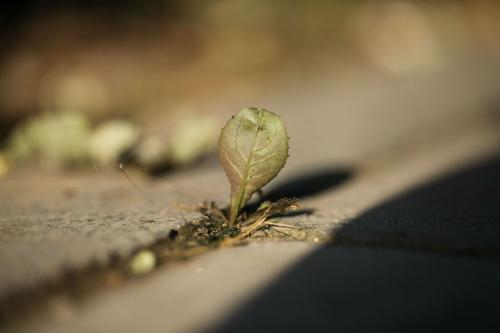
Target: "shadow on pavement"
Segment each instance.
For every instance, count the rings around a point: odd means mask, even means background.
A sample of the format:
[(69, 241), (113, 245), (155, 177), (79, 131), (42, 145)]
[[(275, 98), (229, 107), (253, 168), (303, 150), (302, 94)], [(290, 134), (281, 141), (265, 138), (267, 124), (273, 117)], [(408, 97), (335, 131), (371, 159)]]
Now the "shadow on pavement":
[[(305, 257), (281, 275), (269, 286), (241, 307), (226, 321), (209, 332), (419, 332), (426, 331), (449, 332), (500, 332), (499, 304), (500, 292), (500, 256), (460, 256), (441, 253), (359, 246), (324, 246)], [(358, 241), (396, 247), (404, 246), (406, 240), (411, 246), (427, 250), (427, 244), (443, 241), (440, 247), (478, 252), (484, 249), (489, 253), (500, 243), (500, 159), (497, 157), (458, 171), (402, 194), (368, 211), (337, 232), (337, 237), (352, 245)]]
[(276, 201), (284, 197), (301, 199), (305, 197), (316, 195), (339, 186), (352, 178), (354, 172), (346, 168), (325, 168), (323, 169), (314, 170), (305, 174), (301, 174), (291, 178), (271, 189), (268, 193), (264, 194), (262, 200)]
[(441, 178), (419, 186), (363, 213), (360, 217), (351, 221), (335, 233), (336, 243), (407, 247), (414, 247), (471, 254), (477, 253), (482, 254), (490, 252), (500, 254), (500, 156), (496, 156), (453, 172)]
[[(302, 199), (306, 197), (317, 195), (340, 186), (352, 179), (354, 172), (348, 168), (340, 168), (325, 168), (313, 170), (305, 173), (290, 177), (263, 194), (257, 201), (248, 205), (247, 210), (251, 212), (256, 210), (260, 204), (266, 201), (276, 201), (283, 198), (293, 198)], [(297, 211), (289, 213), (289, 216), (308, 214), (314, 213), (312, 209), (301, 209)]]

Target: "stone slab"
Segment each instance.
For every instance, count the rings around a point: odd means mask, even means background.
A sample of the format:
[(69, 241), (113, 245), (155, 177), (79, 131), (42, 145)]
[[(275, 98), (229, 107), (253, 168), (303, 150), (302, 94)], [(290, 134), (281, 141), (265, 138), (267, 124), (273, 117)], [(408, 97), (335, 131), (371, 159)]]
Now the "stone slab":
[[(415, 248), (419, 250), (446, 252), (467, 251), (482, 254), (498, 254), (499, 234), (496, 188), (492, 185), (497, 181), (499, 132), (494, 112), (484, 105), (494, 105), (499, 88), (496, 67), (474, 67), (395, 82), (389, 78), (362, 79), (357, 86), (332, 94), (335, 80), (327, 77), (284, 87), (262, 99), (269, 108), (283, 114), (292, 138), (292, 158), (283, 173), (266, 190), (267, 196), (294, 195), (300, 197), (303, 208), (312, 210), (312, 215), (297, 215), (286, 219), (287, 223), (316, 228), (340, 244)], [(153, 207), (118, 173), (111, 172), (52, 175), (30, 170), (17, 171), (0, 180), (0, 297), (17, 290), (35, 287), (70, 270), (81, 269), (96, 262), (103, 266), (114, 256), (124, 256), (164, 236), (171, 228), (196, 215), (184, 208), (208, 199), (224, 204), (228, 196), (228, 187), (221, 169), (210, 163), (201, 167), (178, 172), (161, 179), (152, 180), (133, 174), (138, 183), (162, 208)], [(43, 327), (48, 331), (112, 331), (142, 327), (160, 331), (170, 327), (175, 331), (206, 330), (207, 323), (222, 320), (229, 310), (266, 285), (278, 280), (284, 269), (291, 269), (312, 251), (321, 251), (309, 244), (254, 244), (250, 247), (217, 252), (155, 274), (150, 278), (126, 286), (117, 291), (103, 292), (91, 299), (87, 305), (71, 304), (62, 307), (70, 321), (54, 319), (36, 327), (37, 332)], [(469, 259), (460, 259), (457, 265), (448, 259), (403, 251), (389, 255), (388, 270), (400, 265), (406, 257), (424, 270), (427, 257), (430, 262), (426, 280), (440, 263), (451, 268), (440, 272), (443, 280), (450, 274), (473, 267), (471, 275), (449, 289), (450, 294), (476, 277), (489, 272), (490, 262), (483, 265)], [(205, 262), (210, 275), (188, 281), (188, 268)], [(354, 260), (359, 253), (327, 248), (326, 252), (343, 262)], [(226, 286), (227, 295), (217, 289), (200, 292), (215, 285)], [(370, 262), (369, 255), (360, 253), (360, 264)], [(380, 250), (381, 261), (386, 261), (386, 252)], [(396, 281), (402, 281), (405, 272), (399, 272)]]

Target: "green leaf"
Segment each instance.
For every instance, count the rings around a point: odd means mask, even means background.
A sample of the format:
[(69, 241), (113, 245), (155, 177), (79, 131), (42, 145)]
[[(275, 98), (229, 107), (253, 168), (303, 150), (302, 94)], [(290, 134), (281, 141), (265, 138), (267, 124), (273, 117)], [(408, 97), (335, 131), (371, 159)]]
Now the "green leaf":
[(285, 164), (288, 154), (288, 138), (286, 130), (279, 116), (267, 110), (258, 108), (245, 108), (235, 114), (222, 130), (219, 142), (219, 154), (223, 167), (231, 184), (230, 223), (235, 225), (238, 214), (252, 195), (276, 176)]

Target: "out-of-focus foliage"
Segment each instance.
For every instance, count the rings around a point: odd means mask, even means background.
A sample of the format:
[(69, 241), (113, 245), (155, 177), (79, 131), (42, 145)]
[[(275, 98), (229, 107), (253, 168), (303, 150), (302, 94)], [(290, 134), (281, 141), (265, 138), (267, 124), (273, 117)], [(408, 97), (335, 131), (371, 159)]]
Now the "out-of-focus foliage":
[(176, 123), (169, 142), (168, 156), (174, 165), (185, 165), (190, 163), (202, 156), (214, 150), (217, 142), (219, 129), (216, 123), (212, 117), (195, 116), (193, 113), (184, 113), (178, 115)]
[(500, 55), (500, 2), (494, 0), (454, 1), (364, 0), (342, 1), (188, 0), (161, 0), (152, 2), (127, 1), (110, 12), (109, 5), (82, 1), (58, 3), (42, 2), (40, 9), (18, 23), (17, 29), (4, 29), (0, 35), (11, 36), (0, 58), (0, 126), (3, 117), (8, 121), (42, 110), (76, 110), (100, 119), (125, 114), (148, 119), (164, 109), (149, 106), (165, 102), (169, 111), (188, 99), (200, 105), (222, 95), (229, 96), (246, 106), (248, 99), (258, 97), (267, 80), (279, 78), (293, 71), (332, 70), (337, 78), (350, 76), (358, 67), (375, 68), (390, 75), (407, 75), (436, 70), (471, 54)]
[(88, 145), (90, 158), (97, 163), (101, 165), (111, 165), (117, 162), (122, 154), (137, 144), (140, 136), (139, 129), (130, 122), (122, 120), (112, 120), (114, 121), (109, 121), (97, 127), (90, 136)]
[[(230, 109), (236, 106), (259, 103), (267, 88), (286, 86), (290, 77), (320, 78), (317, 74), (332, 76), (340, 85), (374, 73), (395, 77), (409, 76), (435, 72), (465, 62), (472, 63), (478, 59), (500, 59), (500, 2), (495, 0), (417, 1), (406, 0), (300, 1), (236, 0), (175, 0), (139, 1), (132, 0), (119, 3), (78, 1), (70, 2), (15, 2), (0, 14), (0, 40), (0, 139), (4, 139), (16, 124), (44, 110), (53, 110), (56, 114), (70, 110), (85, 115), (94, 123), (100, 123), (105, 119), (127, 118), (140, 125), (143, 133), (159, 133), (157, 122), (169, 118), (180, 105), (188, 104), (202, 107), (207, 114), (220, 112), (221, 101)], [(198, 118), (182, 130), (166, 125), (166, 135), (147, 135), (139, 140), (135, 153), (140, 164), (147, 167), (160, 163), (184, 165), (209, 148), (211, 125)], [(75, 158), (66, 154), (63, 158), (45, 157), (42, 164), (69, 165)], [(26, 139), (15, 139), (20, 142), (15, 155), (23, 156)], [(59, 147), (50, 153), (36, 153), (46, 157), (64, 151)]]
[(84, 115), (73, 112), (48, 112), (34, 117), (14, 130), (10, 139), (8, 147), (8, 153), (11, 158), (17, 161), (37, 161), (43, 166), (52, 169), (60, 169), (69, 166), (74, 166), (85, 162), (88, 158), (88, 151), (87, 146), (91, 131), (89, 121)]
[(164, 132), (160, 135), (146, 135), (139, 143), (134, 150), (133, 154), (139, 164), (147, 169), (155, 169), (163, 167), (182, 167), (194, 163), (201, 158), (213, 152), (216, 147), (219, 130), (217, 123), (213, 117), (196, 114), (189, 111), (183, 111), (170, 118), (171, 123), (164, 126), (171, 131)]
[(113, 166), (120, 162), (126, 153), (130, 153), (127, 159), (135, 162), (146, 170), (161, 168), (181, 167), (194, 162), (214, 151), (217, 142), (218, 128), (214, 119), (209, 116), (196, 115), (191, 113), (183, 113), (174, 118), (173, 124), (165, 124), (165, 128), (170, 128), (170, 132), (163, 136), (142, 135), (140, 126), (130, 121), (121, 119), (108, 120), (93, 128), (90, 124), (90, 120), (83, 113), (69, 112), (46, 112), (32, 118), (15, 128), (8, 141), (6, 153), (9, 159), (17, 163), (35, 162), (45, 168), (57, 170), (74, 167), (88, 166), (92, 163), (101, 166)]
[(168, 146), (165, 145), (165, 140), (162, 136), (156, 135), (148, 135), (143, 138), (140, 141), (133, 151), (133, 154), (137, 163), (148, 170), (160, 169), (168, 163), (168, 155), (167, 157), (168, 150)]

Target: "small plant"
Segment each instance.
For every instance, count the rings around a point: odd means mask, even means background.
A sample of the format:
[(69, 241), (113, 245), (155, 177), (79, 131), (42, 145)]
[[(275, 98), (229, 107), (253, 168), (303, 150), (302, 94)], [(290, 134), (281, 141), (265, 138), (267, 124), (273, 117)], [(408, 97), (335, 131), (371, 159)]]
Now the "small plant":
[(216, 246), (231, 246), (250, 236), (255, 232), (265, 227), (302, 228), (269, 221), (270, 216), (281, 215), (297, 207), (295, 199), (283, 198), (274, 203), (265, 202), (254, 212), (249, 213), (243, 209), (252, 196), (277, 175), (283, 167), (288, 157), (288, 140), (287, 131), (278, 115), (266, 110), (258, 108), (244, 108), (233, 116), (222, 129), (219, 141), (219, 156), (231, 186), (230, 204), (227, 210), (221, 210), (213, 202), (205, 203), (198, 208), (203, 216), (200, 220), (188, 221), (175, 234), (175, 246), (171, 249), (170, 256), (188, 256), (192, 253), (197, 254), (209, 248)]
[(222, 164), (231, 185), (231, 194), (229, 219), (230, 225), (234, 225), (242, 208), (252, 196), (256, 192), (276, 176), (283, 167), (288, 157), (288, 140), (287, 131), (278, 115), (266, 110), (258, 108), (244, 108), (231, 118), (221, 132), (219, 143), (219, 153)]
[[(238, 221), (242, 209), (252, 196), (277, 175), (284, 166), (289, 155), (288, 137), (286, 129), (279, 116), (265, 109), (249, 107), (243, 109), (233, 116), (222, 130), (219, 142), (219, 157), (231, 185), (231, 195), (229, 209), (229, 225), (233, 226), (242, 221)], [(287, 205), (282, 199), (279, 204), (271, 204), (266, 207), (268, 214), (280, 206), (279, 212)], [(289, 207), (294, 206), (294, 201), (289, 200)]]
[[(180, 228), (171, 230), (166, 240), (155, 245), (151, 250), (154, 255), (141, 253), (132, 259), (129, 266), (129, 271), (134, 274), (142, 274), (153, 269), (155, 265), (167, 261), (192, 257), (218, 247), (232, 246), (251, 236), (258, 230), (275, 230), (296, 239), (304, 239), (307, 234), (283, 233), (277, 229), (285, 228), (303, 231), (302, 227), (273, 222), (270, 217), (282, 215), (297, 208), (296, 199), (283, 198), (275, 202), (264, 202), (253, 212), (243, 209), (251, 197), (278, 174), (285, 164), (288, 157), (288, 140), (287, 131), (278, 115), (261, 108), (244, 108), (233, 116), (222, 129), (219, 141), (219, 153), (221, 162), (229, 180), (231, 188), (230, 203), (228, 209), (221, 210), (214, 202), (206, 202), (195, 208), (203, 215), (199, 218), (186, 221)], [(153, 204), (157, 206), (129, 177), (120, 163), (120, 169), (128, 180)]]
[[(289, 148), (287, 132), (279, 116), (269, 111), (259, 108), (244, 108), (233, 116), (222, 129), (219, 141), (219, 154), (221, 162), (229, 180), (231, 189), (230, 202), (228, 209), (220, 210), (214, 202), (205, 202), (196, 209), (202, 213), (202, 218), (188, 221), (177, 230), (173, 230), (169, 239), (169, 251), (167, 257), (171, 258), (188, 257), (218, 246), (231, 246), (250, 236), (258, 230), (269, 227), (301, 229), (303, 228), (270, 221), (270, 217), (284, 214), (296, 208), (296, 199), (283, 198), (275, 202), (263, 202), (255, 212), (248, 212), (243, 209), (252, 196), (277, 175), (286, 163)], [(137, 187), (120, 166), (120, 169), (132, 184)], [(155, 203), (145, 195), (148, 200)]]

